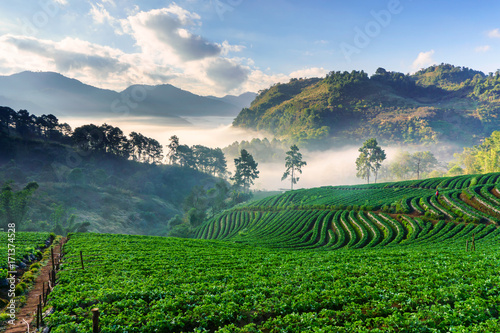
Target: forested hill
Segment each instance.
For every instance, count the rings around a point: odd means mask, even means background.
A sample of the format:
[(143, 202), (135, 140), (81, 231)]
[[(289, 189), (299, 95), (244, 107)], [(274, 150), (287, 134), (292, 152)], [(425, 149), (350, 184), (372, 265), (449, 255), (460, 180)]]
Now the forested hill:
[(249, 108), (244, 108), (233, 122), (233, 126), (269, 131), (282, 138), (298, 143), (329, 143), (333, 140), (337, 144), (361, 142), (368, 137), (377, 137), (383, 143), (402, 143), (417, 144), (445, 142), (449, 141), (468, 145), (477, 143), (481, 138), (490, 134), (500, 123), (500, 71), (488, 75), (471, 69), (445, 64), (424, 69), (412, 75), (388, 71), (380, 67), (372, 77), (363, 71), (341, 72), (331, 72), (325, 78), (301, 79), (293, 79), (287, 83), (280, 83), (260, 92)]
[[(179, 137), (171, 137), (171, 147), (175, 141), (175, 152), (171, 149), (164, 154), (163, 147), (158, 141), (136, 132), (125, 135), (120, 128), (107, 124), (99, 126), (89, 124), (72, 129), (67, 123), (61, 123), (53, 114), (37, 116), (25, 110), (15, 111), (10, 108), (0, 106), (0, 228), (4, 228), (8, 222), (16, 221), (16, 229), (20, 231), (48, 231), (63, 235), (69, 232), (88, 230), (94, 232), (182, 236), (208, 216), (232, 204), (227, 183), (222, 177), (227, 172), (225, 157), (221, 150), (198, 145), (190, 147), (179, 143)], [(31, 200), (25, 199), (22, 188), (35, 189)]]

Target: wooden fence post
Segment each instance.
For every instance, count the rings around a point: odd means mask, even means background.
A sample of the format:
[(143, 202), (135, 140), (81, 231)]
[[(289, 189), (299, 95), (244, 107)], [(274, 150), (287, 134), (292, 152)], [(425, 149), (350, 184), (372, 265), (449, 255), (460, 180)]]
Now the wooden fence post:
[(51, 253), (52, 265), (53, 269), (55, 269), (55, 264), (54, 257), (53, 246), (51, 249)]
[(38, 330), (40, 326), (39, 317), (40, 310), (40, 306), (38, 303), (36, 313), (36, 324)]
[(39, 299), (40, 315), (40, 323), (42, 327), (44, 325), (43, 320), (43, 312), (42, 299), (42, 295), (39, 295)]
[(466, 252), (468, 252), (468, 240), (466, 240)]
[(86, 269), (84, 268), (83, 255), (82, 251), (81, 250), (80, 252), (80, 256), (81, 262), (82, 270)]
[(97, 308), (95, 308), (91, 310), (91, 311), (93, 315), (92, 322), (93, 320), (92, 327), (92, 333), (99, 333), (99, 309)]

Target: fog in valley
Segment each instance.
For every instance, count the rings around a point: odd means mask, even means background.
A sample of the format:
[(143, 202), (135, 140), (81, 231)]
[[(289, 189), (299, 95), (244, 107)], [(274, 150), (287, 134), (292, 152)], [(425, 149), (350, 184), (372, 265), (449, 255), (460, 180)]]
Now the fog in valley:
[[(202, 145), (214, 148), (223, 148), (237, 141), (250, 141), (255, 138), (272, 140), (272, 135), (268, 133), (260, 133), (255, 131), (232, 127), (232, 117), (196, 117), (184, 118), (192, 125), (188, 126), (174, 126), (159, 118), (146, 118), (124, 117), (114, 119), (104, 118), (92, 120), (95, 125), (106, 123), (120, 128), (127, 135), (134, 131), (157, 140), (164, 146), (164, 155), (168, 153), (169, 138), (175, 134), (180, 140), (180, 144), (192, 145)], [(355, 145), (329, 149), (324, 151), (310, 151), (299, 146), (300, 150), (307, 165), (302, 168), (303, 173), (299, 175), (300, 179), (294, 188), (307, 188), (332, 185), (345, 185), (362, 184), (367, 181), (356, 177), (356, 159), (359, 155), (359, 146)], [(263, 162), (256, 158), (255, 159), (258, 164), (259, 178), (255, 180), (253, 190), (284, 190), (290, 188), (290, 178), (280, 181), (285, 170), (283, 157), (272, 162)], [(457, 151), (458, 147), (446, 146), (427, 146), (418, 148), (421, 150), (431, 150), (443, 166), (453, 157), (453, 152)], [(416, 151), (415, 147), (411, 148), (381, 145), (388, 157), (382, 165), (387, 165), (392, 162), (400, 151), (407, 150), (411, 152)], [(68, 118), (67, 122), (74, 128), (90, 123), (88, 119)], [(235, 169), (232, 157), (226, 156), (229, 171), (232, 175)]]

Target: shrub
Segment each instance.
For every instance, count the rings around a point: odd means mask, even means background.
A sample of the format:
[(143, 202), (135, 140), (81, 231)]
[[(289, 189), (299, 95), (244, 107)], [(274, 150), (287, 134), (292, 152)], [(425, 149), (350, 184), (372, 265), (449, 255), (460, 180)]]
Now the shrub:
[(26, 283), (22, 282), (21, 282), (16, 285), (15, 292), (16, 296), (23, 294), (24, 294), (25, 291), (27, 287)]

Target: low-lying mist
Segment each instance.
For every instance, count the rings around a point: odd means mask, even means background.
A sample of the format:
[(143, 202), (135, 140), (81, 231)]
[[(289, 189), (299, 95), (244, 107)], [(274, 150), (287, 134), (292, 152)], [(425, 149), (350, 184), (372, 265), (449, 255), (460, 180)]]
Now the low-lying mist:
[[(179, 138), (180, 144), (193, 145), (202, 145), (213, 148), (223, 148), (236, 141), (240, 142), (243, 140), (250, 141), (254, 138), (272, 138), (268, 135), (253, 131), (231, 127), (232, 118), (226, 117), (201, 117), (185, 118), (193, 125), (189, 126), (174, 126), (159, 118), (136, 118), (128, 117), (120, 119), (93, 119), (92, 123), (99, 125), (105, 123), (118, 127), (127, 135), (134, 131), (157, 140), (164, 146), (164, 154), (168, 152), (169, 137), (175, 135)], [(294, 187), (295, 189), (334, 185), (349, 185), (366, 183), (364, 179), (357, 178), (355, 161), (359, 154), (359, 146), (351, 146), (321, 151), (309, 151), (299, 147), (304, 159), (308, 164), (303, 167), (299, 182)], [(258, 164), (259, 178), (255, 180), (253, 189), (260, 190), (267, 190), (290, 189), (290, 178), (280, 181), (285, 169), (285, 155), (282, 158), (272, 162), (263, 162), (255, 158)], [(437, 159), (442, 162), (450, 159), (451, 151), (458, 151), (459, 147), (442, 147), (425, 147), (418, 150), (434, 150)], [(383, 164), (388, 165), (400, 150), (415, 150), (415, 148), (388, 146), (382, 146), (388, 156)], [(91, 123), (88, 119), (67, 119), (66, 121), (74, 128), (82, 125)], [(234, 162), (232, 157), (227, 157), (228, 171), (234, 174)]]

